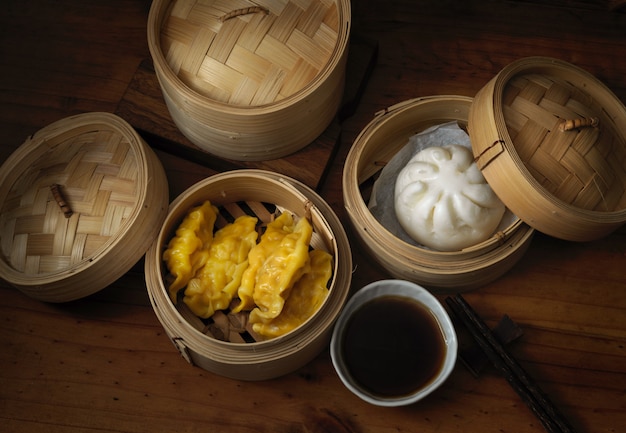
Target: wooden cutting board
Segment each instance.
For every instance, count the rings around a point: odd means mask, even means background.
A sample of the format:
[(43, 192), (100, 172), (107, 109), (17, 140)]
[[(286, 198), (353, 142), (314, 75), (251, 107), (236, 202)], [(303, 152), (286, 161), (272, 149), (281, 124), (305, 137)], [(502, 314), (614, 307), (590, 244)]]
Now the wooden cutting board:
[(342, 120), (352, 115), (376, 60), (378, 46), (376, 41), (357, 35), (352, 35), (346, 69), (346, 83), (343, 102), (335, 119), (319, 137), (303, 149), (283, 158), (265, 161), (238, 161), (226, 159), (210, 154), (193, 144), (178, 129), (169, 114), (150, 58), (141, 62), (116, 110), (116, 114), (131, 124), (153, 148), (197, 163), (217, 171), (224, 171), (242, 168), (250, 168), (263, 169), (284, 174), (300, 181), (316, 190), (321, 185), (340, 139)]

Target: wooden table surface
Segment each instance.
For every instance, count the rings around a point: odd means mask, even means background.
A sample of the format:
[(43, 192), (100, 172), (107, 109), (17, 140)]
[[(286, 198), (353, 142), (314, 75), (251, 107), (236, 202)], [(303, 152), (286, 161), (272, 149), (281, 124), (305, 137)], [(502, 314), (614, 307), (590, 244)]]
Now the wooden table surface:
[[(223, 378), (186, 363), (168, 339), (149, 302), (140, 263), (111, 286), (82, 300), (52, 305), (35, 300), (0, 282), (0, 430), (4, 432), (368, 432), (541, 432), (545, 430), (504, 379), (488, 367), (477, 379), (459, 362), (448, 381), (427, 400), (402, 408), (379, 408), (360, 401), (342, 386), (332, 367), (327, 349), (302, 369), (280, 378), (256, 383)], [(341, 137), (325, 178), (317, 188), (343, 221), (350, 236), (355, 264), (352, 289), (389, 276), (359, 249), (344, 212), (341, 187), (342, 163), (353, 141), (378, 110), (417, 96), (455, 94), (472, 96), (505, 65), (523, 56), (544, 55), (566, 60), (594, 74), (626, 103), (626, 12), (615, 3), (600, 0), (496, 1), (356, 0), (353, 4), (353, 31), (376, 42), (378, 50), (375, 67), (353, 113), (341, 123)], [(492, 327), (505, 312), (521, 326), (525, 334), (511, 345), (511, 352), (551, 397), (578, 432), (619, 433), (626, 427), (626, 226), (595, 242), (571, 243), (537, 233), (526, 255), (503, 277), (464, 296)], [(150, 59), (145, 35), (150, 0), (6, 0), (0, 14), (0, 162), (30, 135), (50, 122), (85, 111), (117, 112), (140, 66)], [(171, 197), (216, 170), (158, 151), (169, 177)]]

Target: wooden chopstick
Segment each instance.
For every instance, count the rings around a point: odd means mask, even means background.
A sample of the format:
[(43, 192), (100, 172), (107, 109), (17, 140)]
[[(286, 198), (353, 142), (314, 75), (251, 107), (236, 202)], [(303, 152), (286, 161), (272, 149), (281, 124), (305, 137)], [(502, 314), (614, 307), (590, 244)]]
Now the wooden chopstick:
[(531, 378), (523, 368), (508, 352), (483, 321), (461, 295), (457, 294), (454, 298), (446, 297), (446, 302), (453, 312), (463, 323), (494, 366), (500, 372), (542, 423), (547, 431), (551, 433), (574, 433), (575, 431), (566, 419), (557, 409), (547, 396)]

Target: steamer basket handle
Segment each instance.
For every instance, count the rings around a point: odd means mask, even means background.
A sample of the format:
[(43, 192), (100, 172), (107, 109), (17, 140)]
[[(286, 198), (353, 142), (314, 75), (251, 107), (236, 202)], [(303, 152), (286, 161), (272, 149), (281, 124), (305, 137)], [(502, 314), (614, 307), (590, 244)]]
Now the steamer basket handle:
[(263, 7), (259, 6), (251, 6), (253, 7), (248, 7), (237, 9), (227, 13), (219, 18), (223, 22), (238, 16), (262, 12), (267, 15), (269, 14), (269, 10)]
[(596, 117), (592, 117), (588, 118), (566, 119), (563, 119), (558, 128), (563, 132), (587, 127), (598, 127), (599, 123), (599, 119)]
[(51, 191), (54, 199), (63, 213), (66, 218), (70, 218), (73, 214), (73, 210), (66, 200), (61, 189), (61, 185), (55, 183), (50, 186)]

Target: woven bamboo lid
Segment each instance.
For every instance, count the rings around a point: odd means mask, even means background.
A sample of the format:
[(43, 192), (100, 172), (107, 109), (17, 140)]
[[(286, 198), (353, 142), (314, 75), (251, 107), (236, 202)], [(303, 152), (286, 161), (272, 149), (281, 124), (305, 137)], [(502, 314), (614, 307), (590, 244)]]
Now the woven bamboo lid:
[(325, 130), (335, 115), (343, 96), (351, 11), (349, 0), (258, 0), (253, 2), (246, 0), (154, 0), (148, 19), (148, 44), (165, 101), (173, 120), (184, 135), (200, 148), (221, 157), (238, 160), (263, 160), (279, 158), (299, 150), (310, 143)]
[(121, 118), (109, 113), (88, 113), (60, 120), (42, 129), (23, 143), (0, 168), (0, 277), (30, 296), (43, 301), (66, 302), (92, 294), (116, 280), (138, 262), (154, 239), (167, 212), (168, 188), (165, 173), (157, 157), (133, 129)]
[(171, 70), (191, 89), (214, 100), (237, 106), (260, 106), (280, 100), (295, 94), (310, 84), (328, 65), (341, 34), (339, 10), (335, 2), (309, 0), (304, 2), (265, 0), (255, 2), (215, 0), (202, 2), (179, 0), (171, 4), (171, 8), (161, 30), (161, 46)]
[(607, 87), (590, 74), (566, 62), (546, 57), (530, 57), (511, 63), (478, 92), (471, 107), (468, 127), (477, 162), (488, 182), (507, 207), (529, 225), (542, 232), (562, 239), (576, 241), (589, 241), (605, 236), (626, 222), (626, 108)]

